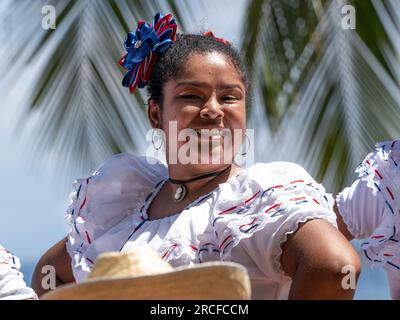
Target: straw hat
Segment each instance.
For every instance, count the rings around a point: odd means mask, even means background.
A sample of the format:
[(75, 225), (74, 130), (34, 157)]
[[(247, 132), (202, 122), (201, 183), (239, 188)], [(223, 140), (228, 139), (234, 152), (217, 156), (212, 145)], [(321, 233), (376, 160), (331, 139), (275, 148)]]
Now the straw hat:
[(90, 299), (113, 300), (128, 300), (133, 299), (150, 300), (222, 300), (226, 299), (239, 300), (250, 299), (250, 283), (246, 268), (236, 263), (230, 262), (208, 262), (191, 266), (185, 266), (174, 268), (160, 257), (154, 250), (148, 247), (142, 247), (130, 251), (121, 253), (113, 252), (104, 253), (100, 255), (91, 273), (86, 281), (79, 284), (67, 284), (45, 294), (40, 298), (46, 300), (86, 300)]

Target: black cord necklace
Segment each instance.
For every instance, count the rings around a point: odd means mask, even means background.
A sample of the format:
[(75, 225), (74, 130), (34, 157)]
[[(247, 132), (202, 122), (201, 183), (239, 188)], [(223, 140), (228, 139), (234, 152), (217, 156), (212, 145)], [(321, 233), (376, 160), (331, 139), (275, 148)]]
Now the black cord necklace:
[(174, 199), (175, 202), (179, 202), (183, 200), (187, 194), (187, 189), (185, 185), (187, 183), (198, 180), (206, 178), (215, 176), (216, 177), (222, 174), (232, 167), (230, 165), (222, 170), (217, 172), (213, 172), (198, 176), (191, 179), (185, 180), (178, 180), (170, 178), (168, 179), (170, 183), (177, 184), (178, 186), (175, 192)]

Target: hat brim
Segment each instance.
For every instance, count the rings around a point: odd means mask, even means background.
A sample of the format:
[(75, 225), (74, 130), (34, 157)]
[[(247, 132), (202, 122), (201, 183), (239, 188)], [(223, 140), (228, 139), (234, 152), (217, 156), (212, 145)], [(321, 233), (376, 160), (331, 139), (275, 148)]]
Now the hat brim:
[(79, 284), (67, 284), (45, 294), (40, 298), (46, 300), (245, 300), (250, 299), (251, 294), (249, 277), (245, 268), (238, 264), (230, 262), (208, 262), (189, 267), (186, 266), (174, 268), (173, 271), (161, 274), (132, 277), (95, 278)]

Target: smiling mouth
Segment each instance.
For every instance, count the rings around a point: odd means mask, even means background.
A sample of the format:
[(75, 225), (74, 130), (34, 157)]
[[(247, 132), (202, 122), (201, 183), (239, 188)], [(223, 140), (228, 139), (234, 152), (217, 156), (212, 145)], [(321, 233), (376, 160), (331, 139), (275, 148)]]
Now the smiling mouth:
[(215, 129), (194, 129), (198, 136), (201, 136), (206, 138), (209, 137), (223, 137), (226, 132), (226, 129), (219, 129), (213, 128)]

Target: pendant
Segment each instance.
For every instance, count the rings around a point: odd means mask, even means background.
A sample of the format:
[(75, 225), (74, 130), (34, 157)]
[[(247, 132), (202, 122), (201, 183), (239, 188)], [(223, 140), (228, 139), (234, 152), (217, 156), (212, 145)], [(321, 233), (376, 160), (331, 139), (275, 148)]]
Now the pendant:
[(175, 202), (179, 202), (185, 198), (187, 192), (186, 188), (183, 184), (179, 184), (175, 192), (174, 199)]

